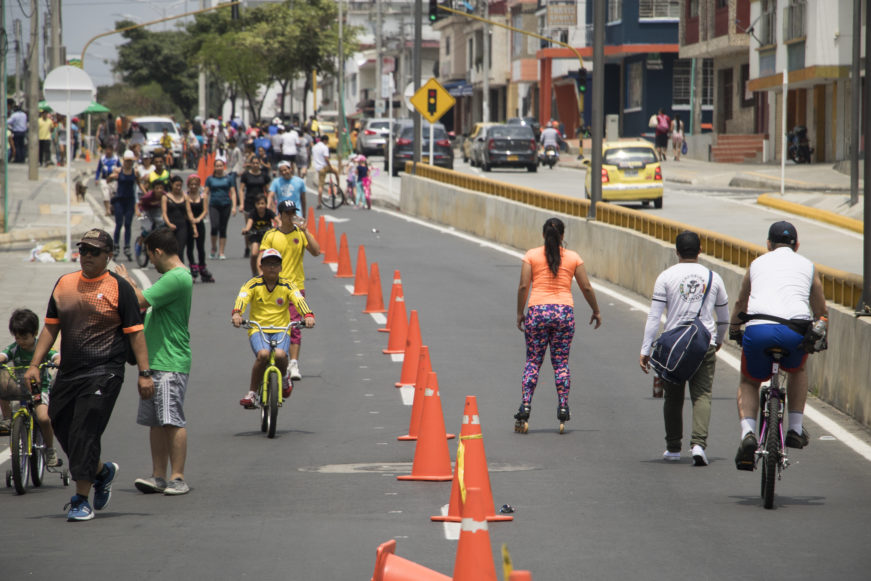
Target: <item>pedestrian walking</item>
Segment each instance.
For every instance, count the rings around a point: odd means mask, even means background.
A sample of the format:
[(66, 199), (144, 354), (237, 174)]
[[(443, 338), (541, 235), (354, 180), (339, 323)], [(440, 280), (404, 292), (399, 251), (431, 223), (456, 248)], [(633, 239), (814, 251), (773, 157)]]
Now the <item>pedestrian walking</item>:
[(113, 145), (108, 144), (103, 148), (103, 153), (98, 162), (95, 179), (101, 190), (105, 209), (108, 216), (113, 216), (112, 201), (115, 194), (116, 181), (117, 177), (114, 172), (115, 168), (122, 164), (116, 154), (115, 156)]
[[(195, 281), (199, 275), (203, 283), (214, 282), (214, 278), (207, 268), (205, 246), (206, 233), (204, 221), (209, 211), (208, 197), (202, 193), (199, 176), (195, 173), (188, 176), (186, 194), (191, 210), (193, 221), (188, 232), (188, 239), (186, 243), (188, 263), (190, 267), (192, 277)], [(194, 247), (196, 247), (198, 261), (194, 261)]]
[(154, 397), (139, 402), (137, 423), (148, 427), (152, 464), (151, 476), (135, 480), (134, 485), (143, 493), (162, 493), (168, 495), (186, 494), (191, 489), (183, 477), (187, 452), (187, 438), (184, 402), (189, 379), (192, 355), (190, 345), (189, 322), (192, 298), (192, 277), (180, 258), (177, 237), (171, 230), (163, 228), (151, 233), (145, 240), (145, 249), (161, 277), (146, 290), (139, 289), (122, 264), (115, 270), (134, 287), (140, 308), (148, 309), (145, 320), (145, 335), (154, 383)]
[(204, 193), (209, 199), (209, 204), (211, 228), (211, 251), (210, 258), (226, 259), (225, 251), (227, 238), (227, 228), (231, 215), (235, 216), (237, 209), (237, 201), (236, 190), (231, 179), (225, 172), (225, 163), (221, 160), (216, 159), (214, 165), (214, 173), (206, 179)]
[[(62, 360), (51, 394), (49, 413), (56, 438), (69, 459), (71, 477), (76, 483), (76, 493), (69, 502), (68, 521), (92, 520), (95, 510), (105, 509), (111, 497), (111, 488), (118, 470), (116, 462), (101, 462), (101, 437), (109, 421), (123, 382), (128, 350), (132, 350), (139, 370), (138, 387), (140, 398), (152, 398), (154, 388), (148, 361), (148, 353), (136, 294), (128, 282), (107, 269), (113, 250), (112, 237), (104, 230), (92, 229), (85, 233), (79, 243), (81, 271), (63, 275), (56, 283), (49, 300), (44, 327), (40, 335), (25, 379), (31, 382), (40, 382), (40, 370), (36, 365), (43, 360), (60, 333)], [(88, 500), (92, 484), (94, 489), (93, 510)]]
[[(7, 125), (13, 136), (14, 150), (14, 163), (24, 163), (26, 156), (26, 139), (28, 127), (28, 117), (18, 104), (13, 104), (13, 111), (7, 120)], [(8, 104), (12, 99), (7, 99)]]
[(675, 116), (671, 123), (671, 138), (674, 157), (674, 161), (680, 161), (684, 139), (684, 125), (679, 116), (675, 115)]
[[(561, 424), (561, 432), (570, 417), (568, 401), (571, 383), (571, 376), (568, 364), (571, 345), (575, 329), (573, 299), (571, 291), (572, 279), (576, 281), (586, 301), (593, 311), (589, 322), (597, 329), (602, 325), (602, 319), (595, 293), (589, 280), (581, 257), (575, 252), (563, 247), (565, 225), (559, 218), (549, 218), (543, 226), (544, 245), (528, 250), (523, 259), (517, 297), (516, 327), (525, 333), (526, 345), (526, 359), (522, 379), (522, 400), (516, 418), (515, 430), (526, 433), (533, 395), (536, 388), (545, 351), (550, 348), (558, 399), (557, 417)], [(524, 316), (524, 305), (529, 306)]]
[(116, 260), (119, 252), (122, 227), (124, 232), (124, 253), (128, 261), (132, 261), (131, 246), (131, 234), (132, 222), (136, 209), (136, 192), (138, 177), (134, 166), (136, 159), (136, 154), (129, 150), (124, 152), (121, 168), (116, 166), (113, 172), (114, 176), (114, 181), (117, 185), (114, 196), (110, 198), (115, 220), (115, 226), (113, 238), (114, 252)]
[(655, 147), (661, 161), (666, 161), (666, 153), (668, 146), (668, 135), (671, 125), (671, 120), (661, 107), (656, 114), (655, 137)]
[(182, 178), (178, 175), (170, 177), (170, 189), (161, 199), (161, 207), (163, 222), (172, 232), (175, 236), (177, 241), (177, 255), (182, 258), (189, 236), (189, 229), (194, 222), (194, 218), (189, 201), (184, 191), (184, 183)]
[[(676, 237), (675, 246), (679, 262), (662, 272), (656, 279), (640, 353), (640, 367), (645, 374), (649, 372), (652, 347), (664, 310), (667, 318), (663, 330), (668, 331), (693, 320), (697, 314), (711, 336), (710, 345), (700, 366), (688, 380), (690, 397), (692, 404), (692, 428), (690, 448), (694, 466), (706, 466), (708, 462), (706, 453), (716, 359), (716, 352), (721, 348), (729, 320), (728, 298), (722, 277), (697, 262), (701, 247), (699, 236), (692, 231), (683, 231)], [(686, 383), (676, 384), (662, 379), (664, 393), (663, 410), (666, 446), (663, 459), (667, 461), (679, 461), (681, 457), (683, 426), (683, 409)]]

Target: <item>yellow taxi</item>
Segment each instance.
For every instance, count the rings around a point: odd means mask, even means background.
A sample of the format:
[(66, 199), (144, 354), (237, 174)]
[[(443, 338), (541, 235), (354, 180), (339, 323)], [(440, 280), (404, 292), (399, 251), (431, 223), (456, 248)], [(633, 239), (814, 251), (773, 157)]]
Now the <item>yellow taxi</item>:
[[(602, 201), (613, 202), (642, 202), (645, 206), (652, 202), (656, 208), (663, 208), (663, 181), (660, 163), (654, 147), (650, 142), (639, 138), (605, 142), (603, 146), (603, 155), (601, 172), (602, 192)], [(587, 169), (585, 183), (586, 197), (590, 197), (592, 176), (589, 157), (582, 160)]]
[(464, 162), (474, 165), (474, 161), (471, 154), (472, 145), (474, 144), (475, 139), (481, 132), (484, 127), (499, 124), (492, 122), (478, 122), (473, 125), (471, 130), (462, 143), (462, 157)]
[(336, 151), (338, 144), (338, 137), (335, 123), (324, 121), (319, 121), (319, 131), (321, 135), (328, 135), (328, 146), (330, 151)]

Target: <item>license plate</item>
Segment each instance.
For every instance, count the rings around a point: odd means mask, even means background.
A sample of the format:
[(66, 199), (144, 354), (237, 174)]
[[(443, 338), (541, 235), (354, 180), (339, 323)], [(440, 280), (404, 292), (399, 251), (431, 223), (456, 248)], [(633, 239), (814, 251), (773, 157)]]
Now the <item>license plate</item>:
[(507, 157), (508, 161), (518, 161), (519, 157), (516, 155), (510, 155)]
[(638, 174), (638, 170), (632, 169), (628, 169), (623, 171), (624, 176), (629, 177), (636, 177)]

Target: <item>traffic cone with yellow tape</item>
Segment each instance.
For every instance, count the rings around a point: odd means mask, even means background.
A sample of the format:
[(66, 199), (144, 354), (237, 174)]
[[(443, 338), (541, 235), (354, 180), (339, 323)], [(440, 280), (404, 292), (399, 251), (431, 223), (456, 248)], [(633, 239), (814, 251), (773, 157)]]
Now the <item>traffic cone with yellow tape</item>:
[(413, 462), (411, 474), (397, 476), (398, 480), (446, 481), (452, 479), (450, 456), (446, 440), (447, 439), (436, 373), (430, 371), (424, 393), (424, 398), (420, 429)]
[(500, 515), (495, 513), (479, 415), (475, 396), (466, 396), (459, 446), (458, 444), (453, 480), (447, 515), (432, 516), (431, 521), (448, 522), (461, 522), (461, 482), (467, 487), (479, 488), (482, 494), (486, 520), (492, 522), (512, 521), (514, 516)]
[(371, 581), (451, 581), (452, 578), (395, 555), (396, 545), (396, 540), (390, 540), (380, 545), (376, 552), (376, 562), (374, 571)]
[(454, 581), (497, 581), (495, 565), (490, 540), (487, 521), (485, 517), (485, 507), (482, 491), (478, 488), (465, 488), (461, 486), (462, 517), (460, 534), (452, 579)]

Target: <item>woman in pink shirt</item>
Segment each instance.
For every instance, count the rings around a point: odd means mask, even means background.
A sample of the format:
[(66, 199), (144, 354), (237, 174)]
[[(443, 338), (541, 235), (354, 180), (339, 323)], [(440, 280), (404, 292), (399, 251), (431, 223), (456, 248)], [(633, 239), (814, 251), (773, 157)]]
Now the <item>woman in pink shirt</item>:
[[(544, 246), (530, 249), (523, 259), (517, 298), (517, 327), (525, 332), (527, 357), (522, 379), (522, 402), (515, 418), (515, 431), (527, 433), (532, 400), (545, 352), (549, 345), (559, 401), (557, 415), (560, 425), (560, 433), (564, 433), (564, 423), (570, 419), (568, 401), (571, 379), (568, 363), (571, 344), (574, 333), (574, 313), (571, 286), (574, 277), (593, 313), (589, 322), (597, 329), (601, 326), (602, 320), (594, 291), (589, 280), (582, 260), (576, 252), (563, 248), (564, 223), (557, 218), (549, 218), (543, 226)], [(528, 300), (528, 308), (524, 316), (524, 309)]]

